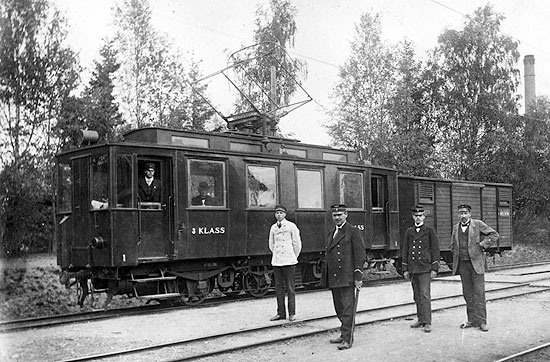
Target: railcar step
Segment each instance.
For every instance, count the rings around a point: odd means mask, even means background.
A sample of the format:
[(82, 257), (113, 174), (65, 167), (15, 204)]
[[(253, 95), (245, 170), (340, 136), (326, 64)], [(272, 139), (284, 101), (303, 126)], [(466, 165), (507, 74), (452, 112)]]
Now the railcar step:
[(136, 283), (143, 283), (155, 281), (165, 281), (174, 280), (178, 277), (174, 276), (169, 276), (165, 277), (158, 277), (146, 278), (132, 279), (129, 281)]
[(176, 298), (182, 296), (178, 293), (163, 293), (165, 294), (147, 295), (139, 296), (139, 298), (144, 299), (167, 299)]

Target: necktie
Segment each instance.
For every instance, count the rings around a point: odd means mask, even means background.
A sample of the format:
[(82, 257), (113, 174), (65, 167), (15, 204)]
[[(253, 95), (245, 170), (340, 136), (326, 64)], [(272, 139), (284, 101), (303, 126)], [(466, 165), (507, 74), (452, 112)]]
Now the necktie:
[(205, 199), (200, 200), (202, 201), (202, 206), (205, 206)]
[(279, 221), (277, 224), (278, 228), (282, 227), (281, 226), (281, 224)]
[(336, 237), (338, 234), (340, 230), (340, 227), (336, 227), (335, 232), (333, 235), (333, 239), (336, 238)]

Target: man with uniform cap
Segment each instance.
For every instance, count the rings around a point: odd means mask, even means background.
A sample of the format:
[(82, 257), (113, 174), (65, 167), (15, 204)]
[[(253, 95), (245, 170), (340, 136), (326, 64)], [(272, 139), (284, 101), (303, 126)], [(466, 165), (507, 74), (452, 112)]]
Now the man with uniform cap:
[(145, 176), (139, 179), (138, 184), (138, 194), (140, 198), (140, 202), (160, 202), (161, 188), (161, 182), (155, 177), (155, 164), (150, 162), (145, 164)]
[(415, 225), (406, 230), (404, 243), (402, 245), (402, 268), (404, 278), (411, 281), (413, 292), (413, 298), (416, 304), (417, 316), (417, 321), (410, 328), (423, 328), (426, 333), (431, 333), (431, 296), (430, 285), (431, 279), (436, 277), (439, 267), (440, 253), (438, 239), (434, 229), (424, 224), (425, 216), (425, 212), (422, 206), (418, 205), (412, 208), (412, 215)]
[(471, 219), (471, 206), (464, 204), (458, 206), (458, 212), (460, 220), (454, 227), (451, 238), (451, 250), (453, 254), (453, 260), (452, 271), (453, 275), (458, 273), (461, 279), (463, 295), (466, 302), (467, 316), (468, 319), (460, 325), (460, 328), (469, 328), (473, 327), (478, 328), (482, 331), (488, 331), (485, 292), (485, 287), (484, 274), (486, 266), (486, 261), (484, 253), (484, 249), (489, 247), (499, 240), (499, 234), (493, 229), (480, 220)]
[(331, 206), (332, 217), (335, 225), (327, 235), (326, 262), (322, 271), (321, 284), (326, 286), (331, 290), (336, 314), (341, 323), (340, 336), (329, 341), (335, 343), (340, 350), (351, 348), (353, 317), (354, 319), (355, 295), (355, 288), (360, 289), (362, 285), (363, 269), (366, 258), (365, 245), (358, 229), (346, 222), (347, 218), (347, 206), (343, 204)]
[(293, 222), (286, 220), (286, 216), (287, 208), (283, 205), (278, 204), (275, 208), (275, 213), (276, 223), (271, 226), (269, 236), (269, 248), (273, 254), (272, 259), (272, 263), (275, 282), (275, 288), (277, 300), (277, 314), (269, 320), (274, 321), (286, 318), (285, 297), (285, 284), (288, 295), (288, 304), (289, 320), (294, 322), (296, 313), (295, 302), (295, 267), (298, 262), (297, 259), (300, 253), (302, 244), (299, 230)]

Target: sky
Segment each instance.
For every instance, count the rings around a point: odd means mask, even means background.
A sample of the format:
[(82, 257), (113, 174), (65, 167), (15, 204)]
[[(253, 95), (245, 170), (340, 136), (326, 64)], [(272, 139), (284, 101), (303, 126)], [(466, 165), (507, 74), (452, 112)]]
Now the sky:
[[(305, 143), (326, 145), (331, 141), (324, 126), (328, 120), (327, 112), (331, 104), (330, 95), (338, 80), (338, 67), (346, 62), (350, 54), (350, 44), (355, 34), (355, 27), (364, 12), (380, 13), (382, 24), (382, 38), (393, 43), (407, 39), (413, 42), (419, 59), (425, 58), (426, 52), (436, 46), (438, 36), (446, 29), (460, 29), (466, 20), (465, 15), (472, 14), (478, 7), (490, 4), (505, 17), (500, 30), (519, 42), (521, 82), (517, 93), (523, 96), (523, 56), (535, 55), (536, 95), (550, 95), (550, 67), (543, 66), (550, 63), (550, 46), (547, 39), (550, 28), (550, 0), (461, 0), (293, 0), (297, 10), (296, 20), (297, 26), (295, 47), (289, 51), (290, 55), (307, 62), (308, 78), (301, 84), (313, 100), (282, 118), (279, 125), (283, 133), (290, 134)], [(201, 69), (204, 75), (211, 74), (227, 66), (227, 55), (253, 43), (254, 22), (257, 5), (268, 0), (150, 0), (153, 25), (158, 32), (165, 35), (184, 52), (193, 52), (195, 60), (202, 60)], [(93, 67), (93, 61), (98, 58), (102, 39), (113, 34), (112, 15), (113, 0), (50, 0), (68, 18), (68, 45), (79, 54), (81, 65), (89, 72)], [(215, 94), (212, 100), (216, 103)]]

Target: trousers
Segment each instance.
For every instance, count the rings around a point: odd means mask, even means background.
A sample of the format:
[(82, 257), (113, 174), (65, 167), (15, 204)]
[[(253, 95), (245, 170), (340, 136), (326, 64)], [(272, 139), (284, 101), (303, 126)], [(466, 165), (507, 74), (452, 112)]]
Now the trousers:
[(466, 304), (468, 322), (469, 322), (474, 326), (478, 326), (483, 323), (487, 323), (487, 318), (485, 294), (485, 285), (484, 274), (477, 274), (472, 265), (471, 260), (460, 260), (458, 266), (458, 272), (460, 276), (462, 285), (463, 294)]
[(277, 314), (286, 319), (285, 292), (285, 286), (288, 297), (288, 309), (289, 315), (296, 315), (295, 305), (295, 265), (290, 265), (286, 266), (273, 266), (275, 284), (275, 288), (277, 303)]
[(336, 314), (341, 323), (341, 334), (340, 338), (346, 342), (350, 343), (351, 339), (351, 331), (353, 319), (353, 310), (355, 302), (355, 293), (354, 295), (355, 287), (350, 285), (349, 287), (345, 287), (331, 288), (333, 299), (334, 306)]
[(427, 273), (421, 273), (411, 274), (411, 282), (413, 290), (413, 297), (416, 305), (418, 322), (424, 324), (431, 324), (431, 273), (429, 272)]

